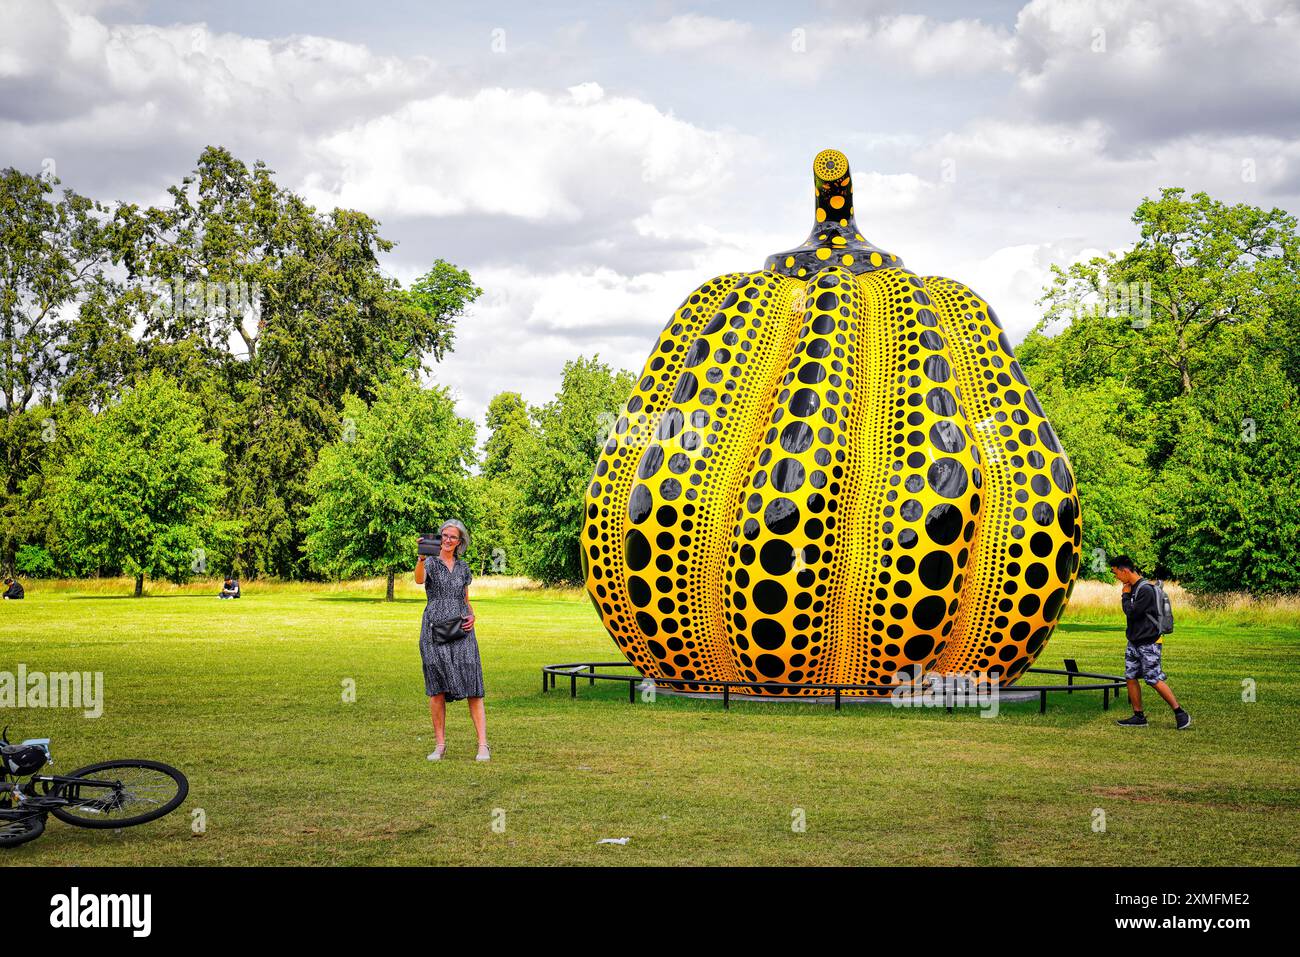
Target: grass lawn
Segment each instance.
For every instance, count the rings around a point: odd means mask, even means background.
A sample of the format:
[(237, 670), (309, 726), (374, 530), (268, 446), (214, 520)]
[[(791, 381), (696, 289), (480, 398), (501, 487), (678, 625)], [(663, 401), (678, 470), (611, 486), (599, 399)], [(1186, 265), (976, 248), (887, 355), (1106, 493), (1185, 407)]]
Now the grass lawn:
[[(1035, 703), (1005, 704), (996, 720), (961, 712), (739, 702), (727, 713), (716, 703), (666, 698), (629, 706), (621, 683), (541, 693), (542, 663), (619, 658), (586, 599), (576, 592), (527, 592), (474, 583), (494, 761), (478, 765), (465, 703), (450, 710), (446, 761), (426, 762), (432, 743), (416, 645), (422, 598), (411, 583), (385, 604), (380, 583), (322, 586), (248, 584), (238, 602), (218, 602), (214, 586), (155, 586), (143, 600), (129, 597), (130, 583), (29, 583), (28, 601), (0, 603), (0, 670), (104, 672), (105, 714), (95, 721), (69, 709), (2, 709), (13, 738), (51, 736), (57, 772), (108, 758), (148, 757), (176, 764), (192, 782), (187, 804), (161, 821), (116, 833), (76, 829), (52, 819), (41, 840), (0, 854), (5, 863), (104, 865), (221, 864), (1152, 864), (1294, 865), (1300, 862), (1300, 675), (1300, 627), (1294, 612), (1180, 611), (1177, 632), (1166, 640), (1165, 668), (1196, 723), (1177, 734), (1168, 710), (1148, 688), (1149, 729), (1117, 729), (1124, 706), (1103, 713), (1099, 695), (1054, 696), (1044, 717)], [(1073, 656), (1084, 670), (1122, 671), (1122, 619), (1112, 607), (1079, 602), (1038, 662), (1050, 668)], [(1258, 702), (1242, 703), (1242, 681), (1256, 681)], [(203, 809), (207, 832), (191, 833), (191, 811)], [(344, 679), (355, 680), (356, 703), (343, 702)], [(1105, 811), (1105, 832), (1093, 831), (1096, 808)], [(625, 846), (596, 844), (605, 837), (630, 837)], [(798, 808), (807, 830), (791, 829)]]

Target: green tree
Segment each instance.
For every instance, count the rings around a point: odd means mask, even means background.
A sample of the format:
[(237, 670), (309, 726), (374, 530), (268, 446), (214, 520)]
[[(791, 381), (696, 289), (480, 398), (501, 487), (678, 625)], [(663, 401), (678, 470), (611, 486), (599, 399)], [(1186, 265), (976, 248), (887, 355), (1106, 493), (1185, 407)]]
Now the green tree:
[[(1227, 548), (1226, 526), (1213, 531), (1220, 519), (1245, 534), (1249, 523), (1239, 512), (1242, 497), (1262, 492), (1246, 463), (1263, 450), (1231, 447), (1223, 461), (1208, 461), (1211, 434), (1235, 435), (1238, 429), (1218, 417), (1225, 408), (1242, 412), (1241, 381), (1250, 369), (1270, 369), (1281, 378), (1269, 387), (1274, 398), (1300, 383), (1300, 246), (1295, 217), (1281, 210), (1221, 203), (1200, 192), (1187, 197), (1181, 189), (1163, 189), (1158, 198), (1144, 198), (1133, 214), (1140, 231), (1132, 250), (1058, 269), (1042, 301), (1049, 306), (1045, 317), (1016, 350), (1019, 361), (1048, 406), (1076, 469), (1083, 512), (1086, 569), (1092, 548), (1123, 549), (1153, 567), (1159, 564), (1190, 587), (1203, 588), (1219, 572), (1209, 559), (1214, 541)], [(1230, 587), (1263, 589), (1262, 577), (1246, 577)], [(1243, 540), (1259, 543), (1270, 537), (1255, 528)], [(1198, 490), (1192, 476), (1216, 480)], [(1261, 555), (1281, 554), (1271, 543)], [(1239, 564), (1244, 555), (1234, 554), (1228, 564)], [(1290, 576), (1268, 572), (1279, 583)]]
[(59, 181), (52, 177), (28, 175), (12, 168), (0, 169), (0, 400), (4, 414), (20, 413), (41, 393), (51, 394), (60, 385), (61, 373), (60, 339), (63, 327), (59, 319), (60, 311), (76, 301), (85, 287), (107, 263), (98, 204), (67, 189), (59, 199), (49, 199)]
[(1162, 520), (1170, 569), (1182, 584), (1196, 591), (1247, 591), (1258, 594), (1300, 591), (1300, 502), (1296, 478), (1300, 471), (1300, 393), (1284, 374), (1275, 358), (1243, 362), (1215, 389), (1187, 403), (1183, 427), (1165, 474), (1167, 483)]
[(528, 408), (518, 392), (502, 392), (493, 397), (487, 409), (486, 422), (489, 434), (484, 446), (485, 454), (480, 474), (472, 482), (473, 492), (478, 503), (479, 525), (472, 547), (474, 566), (480, 574), (508, 574), (518, 570), (514, 561), (516, 539), (513, 521), (519, 499), (516, 476), (512, 472), (516, 450), (531, 428)]
[(515, 448), (512, 472), (518, 495), (513, 518), (517, 564), (526, 574), (547, 584), (582, 581), (579, 536), (584, 519), (583, 496), (594, 469), (597, 456), (608, 436), (614, 417), (632, 390), (636, 377), (626, 370), (615, 373), (597, 358), (580, 358), (565, 364), (561, 388), (552, 402), (532, 410), (534, 428), (521, 436)]
[(1186, 199), (1183, 189), (1165, 188), (1158, 199), (1144, 198), (1132, 216), (1141, 233), (1132, 250), (1072, 265), (1066, 270), (1053, 266), (1054, 280), (1042, 300), (1050, 307), (1040, 330), (1069, 314), (1074, 318), (1058, 343), (1065, 383), (1094, 380), (1099, 374), (1115, 375), (1143, 388), (1149, 401), (1163, 401), (1192, 393), (1198, 384), (1209, 383), (1225, 352), (1240, 355), (1239, 342), (1273, 323), (1288, 296), (1294, 301), (1300, 246), (1295, 217), (1280, 209), (1265, 210), (1245, 204), (1227, 205), (1199, 192)]
[(454, 339), (454, 320), (461, 316), (467, 307), (482, 294), (482, 289), (476, 286), (468, 272), (439, 258), (435, 260), (430, 270), (420, 277), (399, 295), (408, 307), (405, 313), (412, 329), (405, 339), (407, 349), (402, 358), (420, 360), (421, 350), (426, 351), (436, 360), (441, 360), (451, 350)]
[[(144, 350), (133, 336), (133, 329), (147, 302), (143, 289), (114, 277), (99, 275), (88, 282), (76, 313), (65, 322), (59, 348), (65, 358), (60, 393), (61, 401), (95, 410), (104, 408), (127, 386), (145, 371)], [(186, 375), (175, 369), (168, 369), (172, 377), (192, 388), (200, 384), (205, 376)], [(154, 362), (153, 367), (167, 369), (169, 362)]]
[(485, 417), (489, 435), (485, 443), (485, 451), (482, 474), (489, 478), (499, 478), (509, 473), (514, 452), (520, 440), (531, 429), (527, 407), (521, 395), (516, 392), (500, 392), (490, 401)]
[(86, 413), (82, 407), (64, 402), (52, 403), (47, 396), (40, 404), (7, 416), (0, 416), (0, 453), (14, 481), (12, 489), (0, 497), (0, 554), (5, 558), (0, 564), (6, 572), (15, 569), (26, 571), (35, 553), (30, 552), (19, 562), (25, 546), (49, 551), (52, 546), (53, 536), (48, 504), (44, 496), (47, 473), (55, 469), (69, 452), (69, 423)]
[(466, 559), (479, 575), (513, 573), (517, 570), (512, 559), (516, 540), (512, 523), (517, 495), (517, 491), (509, 476), (491, 478), (481, 473), (470, 478), (470, 490), (475, 503), (476, 524)]
[(143, 330), (143, 364), (164, 369), (200, 398), (221, 444), (231, 487), (230, 511), (244, 520), (245, 533), (237, 545), (236, 565), (243, 573), (298, 577), (308, 570), (302, 546), (310, 500), (306, 477), (327, 437), (339, 435), (343, 395), (350, 393), (368, 402), (393, 367), (417, 367), (426, 353), (438, 359), (451, 347), (454, 321), (480, 293), (466, 272), (440, 260), (407, 291), (382, 271), (378, 259), (394, 245), (379, 235), (377, 221), (359, 211), (338, 209), (323, 213), (275, 182), (273, 171), (260, 162), (249, 167), (221, 147), (205, 149), (193, 173), (169, 190), (171, 203), (150, 209), (125, 204), (117, 208), (109, 234), (114, 253), (143, 295), (120, 306), (118, 314), (101, 310), (88, 332), (107, 367), (120, 360), (120, 312), (132, 313)]
[(25, 545), (17, 551), (14, 571), (21, 576), (35, 578), (52, 578), (57, 577), (59, 570), (56, 562), (47, 549), (33, 545)]
[(1104, 380), (1093, 388), (1065, 389), (1059, 379), (1043, 381), (1038, 375), (1030, 375), (1035, 392), (1047, 409), (1069, 458), (1077, 486), (1083, 522), (1080, 574), (1086, 577), (1111, 580), (1108, 558), (1128, 553), (1143, 568), (1153, 568), (1157, 560), (1153, 492), (1146, 460), (1147, 437), (1157, 424), (1149, 411), (1143, 407), (1141, 393), (1114, 380)]
[(474, 529), (473, 501), (466, 478), (474, 458), (475, 428), (471, 420), (457, 416), (451, 399), (444, 388), (422, 389), (406, 372), (395, 372), (379, 388), (371, 406), (351, 394), (344, 401), (344, 427), (338, 440), (323, 448), (307, 483), (312, 502), (305, 525), (307, 554), (314, 568), (340, 579), (378, 573), (387, 575), (386, 600), (393, 601), (395, 574), (412, 568), (418, 534), (436, 529), (441, 522), (455, 516)]
[(56, 177), (29, 175), (13, 168), (0, 169), (0, 568), (13, 569), (17, 548), (34, 534), (29, 519), (33, 512), (32, 480), (48, 453), (52, 401), (64, 378), (62, 343), (68, 324), (66, 317), (90, 287), (101, 280), (108, 257), (102, 244), (102, 207), (68, 189), (55, 196)]
[(118, 402), (95, 415), (75, 420), (69, 428), (71, 451), (48, 481), (48, 502), (68, 564), (79, 571), (118, 569), (135, 576), (135, 596), (142, 596), (145, 576), (160, 576), (178, 583), (224, 559), (234, 534), (233, 522), (218, 520), (218, 506), (224, 492), (220, 482), (222, 453), (202, 435), (199, 408), (173, 383), (157, 372), (140, 380)]

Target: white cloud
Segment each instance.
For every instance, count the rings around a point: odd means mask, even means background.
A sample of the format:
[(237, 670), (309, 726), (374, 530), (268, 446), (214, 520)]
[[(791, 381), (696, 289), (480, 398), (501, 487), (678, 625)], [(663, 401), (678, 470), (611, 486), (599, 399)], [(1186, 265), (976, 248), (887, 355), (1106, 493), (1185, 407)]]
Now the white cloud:
[(474, 274), (487, 292), (458, 326), (455, 351), (436, 367), (437, 380), (457, 383), (461, 413), (480, 420), (492, 396), (503, 390), (519, 391), (532, 405), (547, 402), (557, 389), (564, 364), (580, 355), (598, 356), (615, 369), (627, 368), (638, 374), (658, 334), (688, 293), (713, 276), (692, 268), (660, 273), (622, 274), (604, 267), (540, 273), (514, 267), (489, 267)]
[[(15, 160), (34, 166), (51, 156), (63, 176), (76, 158), (91, 168), (79, 187), (98, 191), (101, 164), (85, 163), (96, 153), (120, 158), (111, 195), (138, 201), (163, 201), (162, 187), (180, 176), (208, 143), (222, 143), (246, 160), (266, 159), (284, 182), (321, 206), (345, 205), (386, 217), (496, 216), (538, 224), (584, 223), (588, 248), (617, 246), (621, 238), (697, 242), (655, 213), (668, 198), (683, 198), (697, 206), (726, 189), (738, 149), (753, 145), (747, 137), (692, 125), (634, 97), (611, 95), (590, 79), (557, 92), (530, 88), (486, 88), (467, 93), (450, 92), (430, 59), (379, 56), (364, 46), (309, 35), (264, 41), (214, 31), (205, 26), (108, 25), (67, 5), (0, 0), (0, 79), (4, 92), (0, 131)], [(498, 246), (507, 251), (513, 238), (505, 225)], [(122, 179), (140, 179), (124, 189)]]
[[(962, 130), (946, 133), (915, 154), (918, 162), (932, 169), (949, 160), (955, 176), (954, 191), (966, 193), (965, 202), (985, 208), (1060, 209), (1083, 223), (1099, 213), (1110, 218), (1117, 227), (1127, 228), (1126, 215), (1141, 196), (1153, 194), (1162, 186), (1183, 186), (1190, 191), (1205, 190), (1223, 199), (1270, 206), (1273, 194), (1295, 187), (1288, 184), (1300, 168), (1300, 142), (1270, 135), (1229, 136), (1194, 133), (1130, 149), (1112, 148), (1118, 134), (1096, 119), (1070, 123), (1046, 123), (1027, 120), (975, 119)], [(1050, 228), (1068, 228), (1052, 220)]]
[[(887, 65), (905, 68), (920, 76), (941, 74), (956, 75), (1011, 69), (1014, 41), (1006, 30), (971, 19), (942, 21), (927, 16), (907, 14), (879, 17), (867, 21), (819, 24), (810, 27), (809, 47), (825, 42), (828, 46), (839, 47), (856, 56), (873, 58)], [(821, 60), (828, 67), (833, 67), (836, 60)]]
[(315, 36), (295, 36), (271, 41), (212, 31), (203, 23), (168, 26), (107, 24), (72, 7), (35, 0), (5, 0), (0, 5), (0, 77), (7, 91), (0, 117), (17, 117), (39, 124), (86, 117), (111, 104), (153, 104), (203, 122), (238, 120), (246, 124), (311, 128), (332, 123), (339, 115), (361, 109), (377, 109), (424, 91), (436, 72), (428, 58), (379, 56), (361, 45)]
[(1018, 83), (1026, 104), (1040, 117), (1055, 121), (1100, 119), (1120, 134), (1115, 147), (1185, 135), (1190, 131), (1242, 133), (1265, 126), (1300, 131), (1300, 73), (1295, 63), (1300, 46), (1300, 8), (1291, 0), (1181, 0), (1176, 4), (1155, 0), (1080, 0), (1068, 4), (1033, 0), (1020, 11), (1016, 24)]
[(725, 182), (736, 138), (695, 127), (634, 98), (605, 95), (590, 82), (560, 95), (533, 90), (485, 89), (471, 96), (440, 95), (422, 99), (327, 136), (315, 143), (303, 185), (308, 197), (320, 205), (340, 205), (385, 214), (444, 216), (479, 213), (561, 223), (608, 218), (611, 225), (645, 214), (659, 196), (701, 192)]
[(1012, 29), (975, 18), (944, 19), (912, 13), (864, 15), (850, 10), (802, 26), (807, 53), (791, 55), (789, 31), (736, 20), (688, 14), (632, 28), (635, 41), (653, 52), (695, 53), (711, 62), (751, 73), (756, 63), (788, 80), (848, 83), (863, 67), (882, 68), (917, 79), (1004, 75), (1018, 95), (1017, 113), (1046, 122), (1099, 122), (1117, 134), (1107, 146), (1114, 151), (1197, 132), (1245, 134), (1263, 127), (1300, 132), (1300, 72), (1294, 65), (1300, 46), (1300, 6), (1293, 0), (1031, 0), (1019, 11)]
[(631, 35), (635, 43), (653, 53), (663, 53), (714, 49), (722, 46), (744, 44), (756, 33), (751, 24), (735, 20), (719, 18), (691, 13), (672, 17), (665, 21), (635, 24), (631, 28)]
[(598, 101), (604, 97), (604, 90), (597, 82), (587, 82), (567, 88), (576, 105), (585, 106)]
[(796, 27), (798, 38), (788, 29), (759, 28), (749, 22), (688, 14), (653, 23), (638, 23), (629, 28), (634, 43), (653, 53), (706, 54), (711, 61), (725, 63), (750, 73), (757, 67), (807, 81), (845, 78), (863, 64), (904, 70), (919, 76), (967, 74), (1011, 69), (1014, 42), (1008, 31), (971, 19), (945, 21), (922, 15), (883, 15), (857, 20), (847, 16), (831, 20), (818, 20)]

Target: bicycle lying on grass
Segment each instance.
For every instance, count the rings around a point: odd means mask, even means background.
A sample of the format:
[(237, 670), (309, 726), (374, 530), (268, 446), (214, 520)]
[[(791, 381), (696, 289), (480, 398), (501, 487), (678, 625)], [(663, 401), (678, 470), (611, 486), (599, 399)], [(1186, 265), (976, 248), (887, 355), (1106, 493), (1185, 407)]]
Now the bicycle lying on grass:
[[(115, 829), (143, 824), (168, 814), (183, 802), (188, 792), (188, 781), (180, 771), (168, 765), (150, 760), (115, 760), (88, 765), (64, 775), (37, 774), (47, 763), (53, 764), (48, 738), (29, 739), (15, 745), (7, 741), (8, 726), (0, 734), (0, 847), (14, 847), (42, 836), (48, 815), (75, 826), (100, 829)], [(26, 783), (18, 779), (30, 775)]]

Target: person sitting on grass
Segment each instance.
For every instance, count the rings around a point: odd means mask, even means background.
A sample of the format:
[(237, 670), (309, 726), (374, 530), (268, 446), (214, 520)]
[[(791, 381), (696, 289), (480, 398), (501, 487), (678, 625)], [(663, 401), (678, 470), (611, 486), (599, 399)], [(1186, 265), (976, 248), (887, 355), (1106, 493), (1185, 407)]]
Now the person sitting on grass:
[(3, 600), (20, 600), (25, 598), (25, 590), (21, 583), (10, 577), (3, 579), (6, 588), (3, 594)]
[(234, 578), (228, 578), (224, 581), (222, 589), (219, 595), (220, 599), (236, 599), (240, 597), (240, 585), (238, 580)]
[(1121, 604), (1127, 619), (1126, 629), (1127, 645), (1125, 657), (1125, 673), (1130, 703), (1134, 712), (1131, 717), (1116, 722), (1123, 727), (1145, 727), (1149, 723), (1143, 711), (1140, 679), (1145, 680), (1173, 710), (1177, 730), (1184, 730), (1191, 725), (1191, 717), (1180, 705), (1165, 680), (1167, 676), (1162, 669), (1162, 638), (1157, 622), (1156, 587), (1145, 579), (1128, 556), (1118, 556), (1111, 563), (1112, 572), (1122, 584)]

